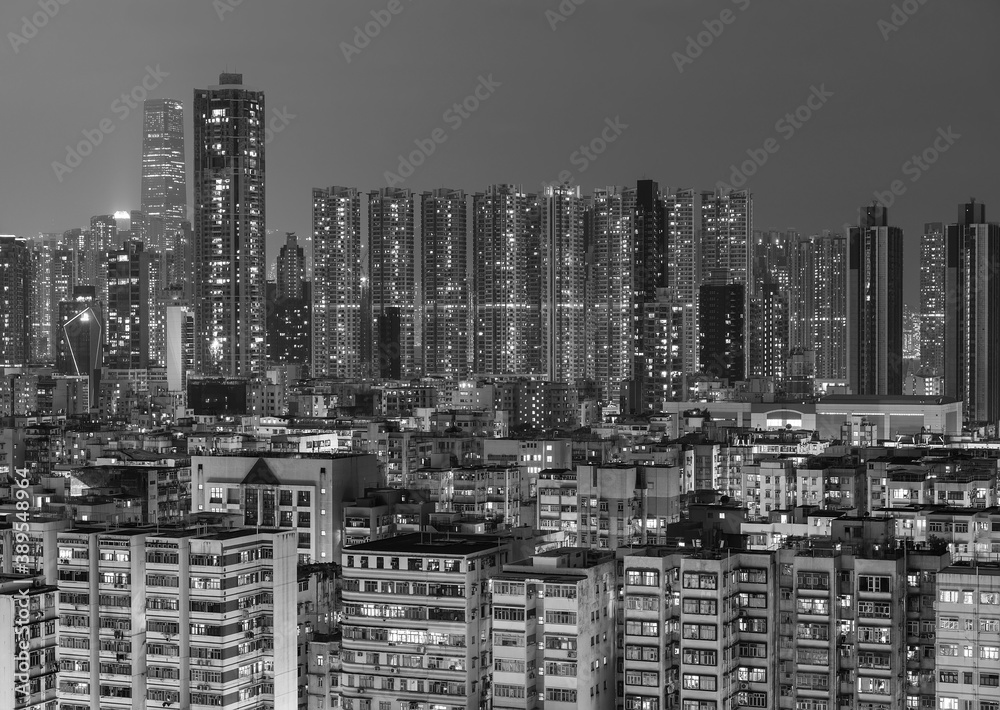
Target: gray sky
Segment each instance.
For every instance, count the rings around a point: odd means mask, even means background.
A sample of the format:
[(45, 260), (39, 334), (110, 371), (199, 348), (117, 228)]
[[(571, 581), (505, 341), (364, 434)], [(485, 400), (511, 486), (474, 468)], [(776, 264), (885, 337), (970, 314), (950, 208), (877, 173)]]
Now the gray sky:
[[(125, 113), (120, 96), (147, 81), (149, 96), (181, 99), (189, 115), (193, 88), (215, 84), (223, 70), (243, 72), (245, 84), (266, 91), (267, 106), (293, 116), (267, 147), (267, 227), (309, 234), (311, 186), (348, 185), (368, 190), (386, 185), (384, 174), (439, 127), (445, 138), (401, 186), (420, 190), (445, 186), (477, 191), (494, 182), (515, 182), (535, 190), (567, 169), (584, 190), (651, 177), (664, 186), (712, 189), (770, 138), (772, 151), (746, 184), (755, 196), (755, 226), (759, 229), (837, 230), (856, 217), (857, 207), (900, 180), (889, 217), (905, 231), (908, 269), (916, 269), (922, 223), (954, 220), (958, 203), (973, 196), (987, 204), (987, 218), (1000, 222), (1000, 194), (993, 162), (1000, 142), (998, 95), (1000, 4), (993, 0), (656, 0), (496, 0), (399, 0), (397, 15), (387, 9), (397, 1), (286, 0), (69, 0), (41, 24), (39, 0), (5, 0), (0, 6), (0, 87), (4, 97), (0, 140), (0, 232), (27, 236), (85, 225), (92, 215), (139, 207), (142, 108)], [(103, 121), (114, 127), (73, 171), (58, 178), (52, 165)], [(342, 43), (353, 42), (357, 28), (373, 21), (372, 10), (391, 20), (348, 62)], [(593, 162), (573, 152), (601, 136), (608, 118), (626, 126)], [(460, 125), (449, 108), (471, 96), (483, 76), (495, 86)], [(817, 89), (807, 121), (778, 123), (808, 100)], [(927, 149), (935, 163), (922, 166), (906, 162)], [(907, 281), (907, 302), (916, 301), (916, 271)], [(939, 131), (950, 128), (952, 138), (933, 149)], [(158, 80), (147, 78), (147, 66), (170, 75)], [(704, 47), (684, 53), (701, 31)]]

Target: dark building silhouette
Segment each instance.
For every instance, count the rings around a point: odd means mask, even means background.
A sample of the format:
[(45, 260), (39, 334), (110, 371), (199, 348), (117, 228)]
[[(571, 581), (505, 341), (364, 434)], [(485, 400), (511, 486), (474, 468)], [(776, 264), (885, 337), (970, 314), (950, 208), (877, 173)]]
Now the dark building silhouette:
[(144, 250), (143, 242), (129, 241), (120, 249), (110, 251), (107, 268), (108, 298), (107, 311), (108, 315), (106, 341), (106, 365), (111, 368), (130, 369), (146, 369), (149, 365), (151, 321), (150, 317), (151, 295), (151, 262), (154, 255)]
[(948, 225), (946, 241), (944, 364), (945, 394), (964, 400), (966, 416), (970, 422), (985, 423), (996, 426), (1000, 417), (1000, 279), (1000, 224), (986, 222), (985, 205), (973, 201), (959, 206), (957, 223)]
[(97, 406), (101, 370), (103, 363), (105, 330), (104, 321), (104, 309), (96, 297), (96, 289), (92, 286), (79, 286), (74, 289), (73, 300), (60, 302), (59, 309), (56, 369), (60, 374), (87, 376), (90, 380), (91, 407)]
[(279, 363), (305, 364), (310, 362), (312, 350), (312, 283), (303, 280), (297, 290), (301, 295), (297, 297), (289, 297), (281, 298), (275, 282), (267, 283), (267, 340), (268, 362)]
[(700, 307), (699, 312), (699, 326), (700, 332), (699, 351), (702, 371), (711, 376), (737, 381), (745, 378), (745, 285), (737, 283), (727, 284), (707, 284), (700, 287), (699, 292)]
[(903, 269), (903, 234), (900, 228), (888, 225), (887, 208), (875, 203), (862, 210), (860, 224), (849, 229), (848, 250), (848, 349), (848, 379), (854, 395), (897, 395), (902, 393), (903, 362), (902, 353), (903, 307), (902, 289)]

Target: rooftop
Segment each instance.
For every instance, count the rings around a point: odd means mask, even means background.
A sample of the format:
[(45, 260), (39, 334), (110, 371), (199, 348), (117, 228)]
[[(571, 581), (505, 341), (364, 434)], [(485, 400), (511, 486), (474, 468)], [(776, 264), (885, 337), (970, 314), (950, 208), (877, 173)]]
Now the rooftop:
[(442, 555), (461, 556), (474, 554), (503, 546), (506, 541), (506, 536), (424, 532), (403, 535), (381, 540), (343, 547), (345, 553), (373, 552), (396, 553), (424, 555)]

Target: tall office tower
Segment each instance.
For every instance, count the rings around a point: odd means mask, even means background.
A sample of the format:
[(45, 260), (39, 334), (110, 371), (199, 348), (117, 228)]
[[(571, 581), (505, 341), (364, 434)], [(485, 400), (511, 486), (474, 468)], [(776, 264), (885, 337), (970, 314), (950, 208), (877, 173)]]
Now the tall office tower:
[(265, 93), (242, 86), (242, 74), (221, 74), (218, 85), (194, 91), (194, 126), (195, 278), (198, 338), (196, 353), (197, 369), (204, 374), (243, 377), (261, 374), (265, 366)]
[(151, 99), (144, 102), (141, 211), (149, 218), (151, 224), (156, 221), (154, 232), (148, 242), (151, 251), (165, 252), (173, 249), (178, 235), (183, 229), (182, 223), (187, 219), (187, 202), (183, 106), (181, 102), (171, 99)]
[(226, 707), (235, 709), (296, 707), (298, 694), (297, 617), (298, 590), (294, 531), (252, 528), (210, 532), (195, 529), (115, 528), (80, 526), (58, 533), (60, 648), (59, 698), (64, 708), (162, 708)]
[(920, 313), (911, 309), (909, 305), (904, 305), (903, 314), (903, 355), (904, 359), (912, 361), (919, 361), (921, 356), (920, 351)]
[(119, 220), (113, 215), (99, 215), (91, 218), (90, 241), (95, 252), (85, 254), (85, 259), (89, 262), (86, 267), (88, 282), (96, 287), (97, 298), (104, 304), (107, 300), (107, 266), (108, 252), (118, 247), (119, 241)]
[(153, 246), (148, 240), (149, 236), (149, 220), (146, 214), (139, 210), (130, 210), (128, 223), (129, 221), (128, 233), (123, 235), (119, 229), (117, 248), (129, 240), (142, 242), (150, 252), (155, 252), (161, 251)]
[(706, 284), (700, 287), (699, 298), (700, 335), (699, 348), (701, 370), (711, 376), (727, 379), (732, 382), (744, 379), (746, 375), (745, 344), (745, 284)]
[(924, 224), (924, 232), (921, 238), (920, 267), (920, 354), (921, 374), (928, 376), (940, 376), (944, 374), (945, 302), (945, 281), (946, 265), (945, 230), (942, 222)]
[(137, 370), (149, 368), (150, 313), (151, 297), (150, 268), (152, 255), (145, 250), (142, 242), (128, 241), (123, 247), (109, 252), (106, 355), (106, 366), (111, 368)]
[(312, 373), (314, 377), (360, 378), (369, 371), (365, 354), (371, 350), (364, 347), (362, 314), (363, 296), (363, 269), (367, 268), (362, 259), (361, 199), (357, 188), (335, 187), (313, 189), (313, 257), (312, 352)]
[(700, 216), (701, 268), (703, 275), (720, 269), (726, 272), (726, 283), (748, 283), (749, 257), (748, 251), (752, 232), (752, 195), (747, 191), (732, 191), (726, 194), (709, 192), (701, 193)]
[(105, 337), (105, 325), (103, 304), (96, 298), (96, 289), (92, 286), (76, 286), (71, 300), (59, 303), (56, 351), (56, 371), (61, 374), (85, 376), (89, 378), (89, 390), (91, 394), (91, 405), (96, 407), (99, 391), (100, 372), (103, 364)]
[(594, 376), (600, 388), (602, 401), (618, 404), (624, 381), (634, 381), (636, 353), (638, 349), (637, 323), (633, 322), (634, 299), (639, 302), (640, 286), (636, 283), (639, 261), (636, 254), (636, 190), (632, 188), (609, 187), (595, 190), (588, 216), (588, 240), (593, 251), (593, 259), (589, 281), (588, 338), (587, 347), (594, 347)]
[(452, 377), (466, 377), (471, 370), (470, 350), (471, 320), (468, 274), (468, 213), (467, 196), (464, 191), (441, 188), (421, 195), (423, 359), (425, 374)]
[(848, 324), (847, 337), (848, 377), (853, 393), (863, 395), (897, 395), (902, 393), (902, 325), (903, 232), (900, 228), (889, 225), (885, 206), (874, 203), (862, 211), (862, 224), (849, 230), (849, 243), (847, 303)]
[(305, 277), (305, 261), (304, 250), (299, 244), (296, 234), (289, 232), (286, 236), (286, 243), (280, 248), (276, 263), (276, 298), (280, 300), (289, 298), (298, 299), (302, 297)]
[(475, 336), (475, 372), (486, 374), (539, 374), (542, 370), (540, 334), (540, 259), (538, 197), (525, 192), (518, 185), (496, 184), (475, 195), (473, 201)]
[(1000, 281), (1000, 224), (986, 222), (985, 205), (973, 200), (958, 207), (958, 222), (947, 226), (946, 245), (944, 363), (945, 394), (964, 400), (967, 420), (996, 426), (1000, 417)]
[[(512, 552), (513, 540), (496, 535), (431, 535), (415, 533), (345, 547), (341, 559), (343, 574), (343, 662), (342, 707), (407, 708), (436, 706), (470, 709), (489, 707), (490, 679), (494, 669), (491, 657), (493, 614), (489, 613), (489, 581)], [(524, 707), (523, 697), (512, 707)]]
[(666, 265), (667, 281), (681, 310), (682, 322), (681, 344), (682, 352), (682, 368), (685, 373), (696, 373), (700, 368), (698, 306), (698, 290), (701, 283), (701, 246), (696, 225), (696, 217), (701, 211), (699, 194), (690, 189), (681, 189), (665, 196)]
[(410, 378), (418, 375), (416, 344), (416, 317), (417, 307), (415, 230), (413, 192), (405, 189), (383, 188), (369, 193), (369, 265), (372, 341), (372, 375), (384, 379)]
[(165, 307), (165, 349), (164, 356), (168, 391), (186, 394), (188, 373), (194, 369), (195, 321), (194, 309), (183, 305), (173, 305)]
[(549, 187), (545, 188), (540, 204), (541, 308), (543, 362), (548, 380), (573, 384), (586, 377), (587, 322), (585, 310), (585, 244), (583, 228), (584, 204), (578, 187)]
[(602, 660), (615, 658), (615, 602), (618, 586), (614, 553), (578, 547), (562, 547), (504, 565), (503, 571), (493, 577), (491, 598), (493, 613), (492, 653), (493, 665), (492, 707), (534, 709), (570, 707), (592, 710), (611, 710), (616, 707), (615, 681), (616, 665)]
[(13, 365), (23, 365), (29, 362), (31, 350), (32, 324), (33, 259), (26, 239), (0, 234), (0, 364)]
[(801, 262), (809, 270), (806, 275), (808, 283), (807, 298), (811, 298), (812, 308), (809, 316), (811, 337), (815, 354), (815, 374), (817, 378), (845, 381), (848, 377), (847, 294), (848, 279), (847, 240), (845, 236), (824, 230), (821, 235), (810, 237), (807, 247), (812, 257)]

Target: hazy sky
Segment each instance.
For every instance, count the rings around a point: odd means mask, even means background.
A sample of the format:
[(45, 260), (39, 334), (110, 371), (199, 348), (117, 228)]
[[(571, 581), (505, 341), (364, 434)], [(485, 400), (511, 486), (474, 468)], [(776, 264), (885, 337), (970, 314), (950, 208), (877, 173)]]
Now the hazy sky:
[[(445, 186), (476, 191), (493, 182), (514, 182), (534, 190), (566, 170), (584, 190), (654, 177), (662, 186), (712, 189), (754, 152), (765, 160), (746, 184), (755, 196), (754, 226), (759, 229), (838, 230), (856, 218), (857, 208), (899, 180), (890, 219), (905, 229), (907, 254), (907, 301), (915, 302), (920, 232), (925, 221), (954, 221), (957, 204), (973, 196), (987, 204), (987, 218), (1000, 222), (1000, 197), (996, 165), (1000, 118), (998, 90), (1000, 5), (996, 0), (480, 0), (214, 0), (66, 0), (49, 19), (38, 0), (4, 0), (0, 7), (0, 87), (4, 99), (0, 151), (0, 232), (26, 236), (86, 225), (91, 215), (140, 208), (141, 108), (127, 111), (121, 98), (146, 82), (149, 96), (177, 98), (186, 103), (188, 139), (193, 88), (216, 84), (222, 70), (242, 72), (247, 85), (265, 90), (268, 111), (284, 111), (287, 123), (267, 146), (267, 221), (269, 229), (309, 234), (312, 186), (346, 185), (368, 190), (386, 185), (385, 173), (436, 131), (445, 138), (401, 186), (419, 190)], [(73, 171), (58, 178), (52, 164), (102, 124), (113, 127)], [(344, 52), (374, 13), (390, 20), (360, 51)], [(472, 113), (447, 112), (472, 94), (483, 78), (491, 85)], [(574, 151), (602, 136), (616, 138), (592, 160)], [(933, 164), (906, 163), (926, 151)], [(169, 76), (149, 77), (147, 67)]]

